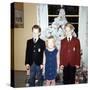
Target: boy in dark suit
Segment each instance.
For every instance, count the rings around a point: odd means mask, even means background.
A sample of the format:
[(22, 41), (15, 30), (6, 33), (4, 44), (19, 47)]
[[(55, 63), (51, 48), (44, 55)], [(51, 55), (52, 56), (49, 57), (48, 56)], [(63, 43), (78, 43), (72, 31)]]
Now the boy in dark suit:
[(41, 29), (38, 25), (34, 25), (32, 28), (32, 35), (33, 33), (32, 39), (31, 39), (27, 41), (26, 54), (26, 58), (25, 63), (26, 69), (29, 69), (30, 71), (30, 77), (28, 83), (29, 81), (29, 86), (35, 86), (35, 80), (37, 77), (37, 82), (38, 80), (37, 84), (39, 87), (42, 83), (41, 82), (42, 73), (43, 63), (43, 53), (45, 49), (45, 43), (42, 39), (38, 38), (40, 37)]
[(60, 56), (60, 68), (63, 69), (63, 83), (66, 84), (74, 84), (75, 82), (75, 73), (77, 68), (79, 68), (80, 64), (80, 43), (78, 38), (77, 37), (73, 37), (73, 34), (72, 36), (74, 29), (73, 25), (72, 25), (68, 23), (65, 25), (65, 28), (66, 38), (61, 41), (61, 45)]

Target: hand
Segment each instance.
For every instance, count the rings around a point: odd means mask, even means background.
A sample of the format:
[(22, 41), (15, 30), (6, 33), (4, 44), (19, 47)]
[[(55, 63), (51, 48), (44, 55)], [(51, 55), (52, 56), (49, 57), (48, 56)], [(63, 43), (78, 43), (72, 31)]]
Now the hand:
[(40, 69), (43, 69), (43, 65), (40, 65)]
[(26, 69), (29, 70), (30, 69), (30, 65), (28, 64), (26, 64)]
[(64, 68), (63, 64), (62, 66), (61, 64), (60, 69), (63, 70)]
[(79, 65), (75, 65), (76, 69), (80, 68), (79, 67)]

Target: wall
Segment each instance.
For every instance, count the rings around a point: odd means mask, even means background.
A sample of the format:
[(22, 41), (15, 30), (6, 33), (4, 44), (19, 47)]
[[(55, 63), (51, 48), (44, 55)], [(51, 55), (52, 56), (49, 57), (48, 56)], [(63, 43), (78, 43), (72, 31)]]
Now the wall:
[(25, 57), (26, 43), (27, 39), (31, 38), (32, 34), (32, 32), (31, 27), (35, 24), (37, 23), (37, 18), (36, 5), (34, 4), (28, 3), (24, 3), (24, 28), (15, 28), (14, 31), (14, 66), (15, 70), (25, 70), (25, 65), (24, 67), (25, 61)]
[[(24, 28), (15, 28), (14, 31), (14, 62), (15, 70), (25, 70), (25, 66), (24, 65), (25, 61), (25, 57), (26, 43), (27, 39), (31, 38), (32, 34), (32, 32), (31, 27), (35, 24), (37, 23), (37, 11), (36, 4), (32, 4), (26, 3), (24, 5)], [(87, 13), (88, 11), (87, 7), (80, 7), (79, 12), (79, 18), (80, 16), (79, 21), (79, 37), (81, 45), (81, 49), (83, 50), (83, 57), (82, 55), (83, 61), (84, 61), (86, 66), (87, 66), (88, 62), (88, 46), (87, 48), (88, 44), (88, 30), (87, 26), (88, 28), (87, 21), (88, 23), (87, 19), (88, 20), (87, 16), (89, 14)]]

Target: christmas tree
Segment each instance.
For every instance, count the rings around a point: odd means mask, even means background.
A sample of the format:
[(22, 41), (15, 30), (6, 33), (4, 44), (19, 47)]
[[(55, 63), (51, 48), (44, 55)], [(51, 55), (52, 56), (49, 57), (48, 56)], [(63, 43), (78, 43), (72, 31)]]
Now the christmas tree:
[[(68, 22), (65, 16), (65, 11), (61, 5), (61, 8), (59, 12), (59, 15), (54, 19), (54, 23), (53, 21), (52, 24), (49, 26), (48, 27), (45, 31), (45, 38), (49, 37), (50, 35), (54, 36), (54, 37), (56, 41), (56, 45), (59, 50), (60, 48), (60, 41), (66, 37), (65, 34), (65, 32), (64, 27), (67, 22), (68, 24)], [(73, 36), (77, 37), (76, 36), (76, 33), (74, 32), (73, 31)]]

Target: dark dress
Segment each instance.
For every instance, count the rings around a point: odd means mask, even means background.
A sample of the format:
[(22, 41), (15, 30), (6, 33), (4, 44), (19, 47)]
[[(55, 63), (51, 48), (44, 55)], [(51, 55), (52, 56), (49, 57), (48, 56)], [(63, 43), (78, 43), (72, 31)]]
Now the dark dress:
[(46, 58), (45, 69), (45, 79), (48, 80), (52, 80), (56, 78), (57, 72), (57, 54), (58, 50), (56, 48), (52, 51), (48, 51), (46, 48), (45, 53)]

